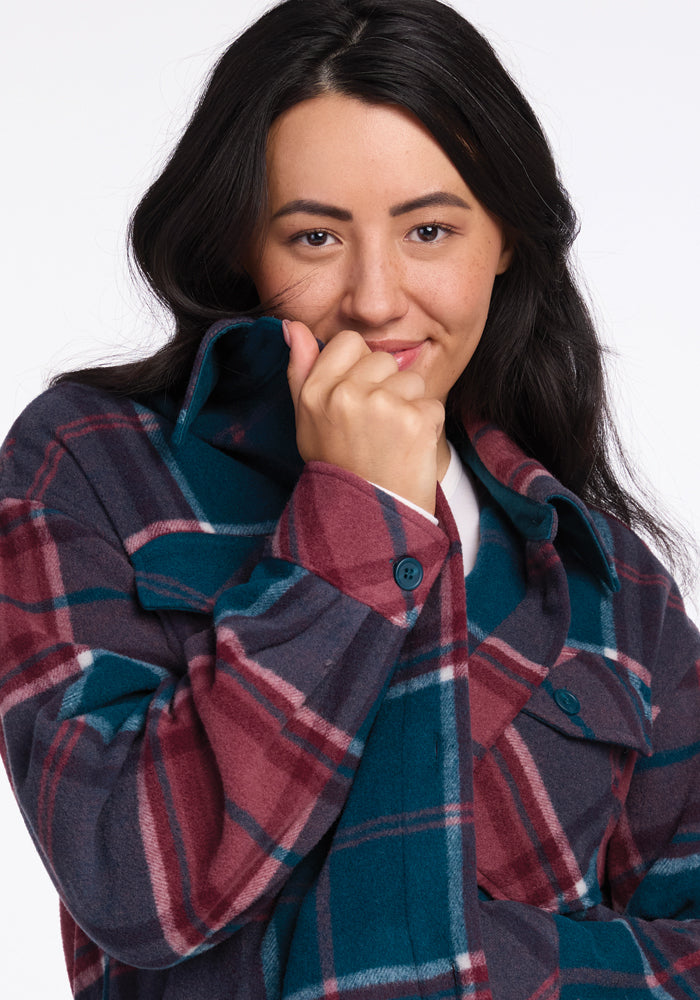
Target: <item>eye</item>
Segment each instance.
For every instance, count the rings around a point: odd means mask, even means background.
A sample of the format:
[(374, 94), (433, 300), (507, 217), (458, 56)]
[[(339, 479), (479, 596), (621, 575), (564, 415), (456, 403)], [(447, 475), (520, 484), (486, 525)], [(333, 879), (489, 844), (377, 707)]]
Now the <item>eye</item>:
[(452, 234), (453, 230), (448, 226), (432, 223), (418, 226), (411, 230), (408, 236), (408, 240), (427, 243), (436, 242), (443, 239)]
[(316, 229), (297, 234), (293, 238), (293, 242), (299, 243), (303, 246), (314, 247), (322, 247), (330, 245), (335, 242), (337, 242), (336, 238), (326, 230)]

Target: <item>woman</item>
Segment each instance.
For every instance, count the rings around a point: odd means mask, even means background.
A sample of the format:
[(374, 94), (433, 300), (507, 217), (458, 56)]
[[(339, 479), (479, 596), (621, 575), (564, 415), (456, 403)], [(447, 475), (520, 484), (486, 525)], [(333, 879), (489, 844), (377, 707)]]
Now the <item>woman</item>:
[(611, 472), (599, 346), (566, 262), (575, 221), (535, 117), (482, 38), (454, 12), (432, 0), (289, 0), (260, 19), (226, 52), (170, 162), (134, 214), (134, 259), (178, 324), (173, 342), (145, 362), (69, 374), (27, 409), (9, 436), (3, 452), (3, 751), (18, 798), (62, 899), (62, 925), (73, 992), (78, 998), (354, 997), (689, 997), (700, 992), (698, 851), (699, 639), (668, 576), (629, 528), (658, 529)]

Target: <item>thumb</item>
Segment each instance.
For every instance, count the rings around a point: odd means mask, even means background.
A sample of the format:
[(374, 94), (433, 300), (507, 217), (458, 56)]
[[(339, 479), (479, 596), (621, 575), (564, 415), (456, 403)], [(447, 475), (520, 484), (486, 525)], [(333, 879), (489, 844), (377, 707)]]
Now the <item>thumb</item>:
[(288, 369), (288, 378), (290, 390), (295, 408), (303, 385), (320, 353), (319, 343), (305, 324), (299, 321), (283, 320), (283, 332), (284, 338), (290, 349), (290, 359)]

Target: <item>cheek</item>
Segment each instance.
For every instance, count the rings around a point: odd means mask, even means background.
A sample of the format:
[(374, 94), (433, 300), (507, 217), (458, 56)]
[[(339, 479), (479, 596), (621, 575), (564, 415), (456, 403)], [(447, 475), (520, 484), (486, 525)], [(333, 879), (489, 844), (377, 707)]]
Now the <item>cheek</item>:
[(305, 269), (300, 273), (288, 268), (280, 268), (271, 279), (270, 283), (281, 297), (281, 306), (287, 318), (301, 321), (315, 330), (316, 334), (324, 340), (322, 327), (324, 320), (335, 317), (338, 307), (340, 296), (338, 285), (329, 269)]
[(274, 254), (268, 253), (250, 267), (249, 272), (257, 290), (261, 303), (273, 299), (280, 295), (289, 285), (291, 276)]
[(468, 263), (445, 270), (435, 275), (433, 280), (425, 284), (422, 296), (425, 307), (450, 330), (468, 337), (480, 335), (487, 317), (493, 284), (494, 273), (487, 263), (469, 261)]

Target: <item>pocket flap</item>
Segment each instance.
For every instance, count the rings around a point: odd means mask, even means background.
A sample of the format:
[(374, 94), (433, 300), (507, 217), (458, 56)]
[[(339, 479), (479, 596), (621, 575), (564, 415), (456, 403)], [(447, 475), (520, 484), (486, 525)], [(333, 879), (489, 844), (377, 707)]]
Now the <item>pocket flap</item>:
[(211, 613), (217, 598), (224, 587), (242, 574), (242, 570), (262, 548), (268, 533), (234, 534), (218, 534), (189, 531), (176, 531), (161, 535), (148, 541), (130, 556), (135, 572), (136, 587), (140, 604), (146, 610), (167, 609)]
[(569, 736), (609, 743), (634, 749), (647, 757), (652, 753), (651, 736), (653, 713), (649, 673), (646, 669), (613, 650), (605, 656), (595, 652), (566, 647), (546, 679), (521, 710)]

